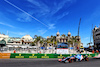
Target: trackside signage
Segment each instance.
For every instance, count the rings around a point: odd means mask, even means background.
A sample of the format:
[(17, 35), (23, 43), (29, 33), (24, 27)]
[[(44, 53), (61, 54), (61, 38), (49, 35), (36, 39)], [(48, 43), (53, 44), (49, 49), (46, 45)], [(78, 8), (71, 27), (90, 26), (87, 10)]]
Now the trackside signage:
[[(77, 55), (75, 54), (38, 54), (26, 53), (16, 53), (6, 54), (2, 53), (4, 54), (0, 54), (0, 58), (2, 58), (6, 56), (6, 58), (59, 58), (68, 57), (73, 55)], [(88, 57), (93, 57), (99, 55), (96, 53), (94, 54), (88, 54), (87, 53)], [(83, 54), (81, 55), (85, 55), (87, 54)]]
[(45, 55), (40, 58), (49, 58), (49, 55), (48, 57), (46, 53)]
[(59, 57), (58, 55), (58, 58), (63, 58), (64, 56), (63, 57), (61, 53)]
[(37, 56), (33, 56), (36, 54), (31, 54), (33, 55), (28, 57), (31, 58), (37, 58)]
[(69, 53), (67, 48), (57, 48), (57, 54), (68, 54)]
[(20, 55), (22, 54), (19, 54), (19, 56), (15, 56), (15, 58), (23, 58), (25, 57)]

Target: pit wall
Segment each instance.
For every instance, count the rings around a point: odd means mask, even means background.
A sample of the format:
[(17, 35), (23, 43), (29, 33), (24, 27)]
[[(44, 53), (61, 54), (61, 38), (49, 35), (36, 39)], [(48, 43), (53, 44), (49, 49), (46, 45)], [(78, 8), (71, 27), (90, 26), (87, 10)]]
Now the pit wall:
[[(0, 53), (0, 59), (4, 59), (17, 58), (61, 58), (71, 56), (76, 54), (39, 54), (25, 53)], [(94, 53), (96, 54), (88, 54), (87, 53), (88, 57), (93, 57), (98, 55), (98, 53)], [(87, 54), (83, 54), (81, 55), (85, 55)]]

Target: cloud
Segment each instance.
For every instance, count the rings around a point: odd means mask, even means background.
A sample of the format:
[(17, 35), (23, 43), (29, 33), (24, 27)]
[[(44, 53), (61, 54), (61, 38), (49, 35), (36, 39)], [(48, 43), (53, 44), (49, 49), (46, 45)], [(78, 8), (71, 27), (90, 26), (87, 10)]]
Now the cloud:
[[(26, 1), (30, 4), (25, 6), (30, 6), (28, 5), (32, 6), (28, 8), (32, 10), (29, 11), (28, 12), (26, 7), (25, 11), (19, 7), (18, 7), (12, 3), (7, 0), (5, 0), (5, 1), (14, 7), (23, 12), (24, 13), (20, 13), (16, 16), (18, 16), (17, 20), (23, 22), (32, 22), (32, 18), (33, 19), (45, 26), (49, 29), (54, 29), (55, 28), (55, 24), (57, 23), (43, 23), (46, 21), (44, 20), (49, 20), (49, 18), (51, 22), (52, 22), (54, 17), (53, 17), (54, 14), (58, 12), (67, 5), (68, 6), (67, 2), (68, 4), (69, 2), (71, 3), (76, 0), (59, 0), (60, 2), (54, 0), (54, 1), (51, 2), (53, 3), (49, 3), (49, 1), (45, 1), (45, 2), (41, 0), (28, 0)], [(69, 12), (65, 12), (66, 10), (63, 12), (62, 11), (60, 15), (60, 13), (56, 16), (54, 16), (58, 18), (55, 19), (55, 22), (60, 19), (69, 14)], [(44, 22), (42, 22), (43, 20)]]
[(51, 13), (53, 15), (56, 13), (65, 5), (66, 1), (67, 0), (62, 0), (61, 2), (57, 4), (55, 2), (54, 5), (55, 5)]
[(16, 28), (15, 27), (11, 25), (6, 23), (0, 22), (1, 25), (4, 25), (12, 28)]
[(43, 29), (37, 31), (42, 34), (43, 34), (47, 32), (47, 30), (41, 30)]
[(76, 2), (76, 0), (61, 0), (59, 3), (55, 2), (54, 3), (54, 8), (53, 6), (51, 14), (53, 15), (57, 13), (59, 11), (66, 6), (65, 10), (66, 8), (67, 10), (67, 6), (68, 7), (74, 2)]
[(17, 20), (21, 22), (28, 22), (32, 21), (32, 20), (30, 16), (24, 13), (20, 13), (19, 15), (18, 13), (18, 16)]
[(57, 15), (57, 20), (58, 20), (69, 14), (69, 12), (66, 12), (62, 14), (58, 16)]
[(86, 40), (90, 38), (88, 37), (87, 37), (83, 39), (85, 39)]
[[(3, 0), (6, 2), (11, 5), (17, 9), (21, 11), (32, 18), (40, 23), (45, 26), (48, 27), (47, 25), (36, 18), (22, 9), (18, 7), (12, 3), (7, 0)], [(19, 20), (21, 19), (16, 19)]]
[(29, 2), (37, 6), (40, 6), (40, 3), (34, 0), (26, 0)]
[(49, 29), (54, 29), (55, 28), (55, 24), (48, 24), (49, 28), (48, 26)]
[(36, 6), (34, 7), (35, 6), (31, 6), (35, 8), (35, 11), (37, 10), (39, 16), (40, 15), (45, 15), (49, 13), (50, 11), (49, 7), (44, 3), (40, 1), (34, 0), (26, 0), (29, 2), (33, 4), (34, 5)]
[(28, 33), (18, 32), (10, 32), (12, 31), (8, 32), (13, 34), (20, 35), (26, 35)]

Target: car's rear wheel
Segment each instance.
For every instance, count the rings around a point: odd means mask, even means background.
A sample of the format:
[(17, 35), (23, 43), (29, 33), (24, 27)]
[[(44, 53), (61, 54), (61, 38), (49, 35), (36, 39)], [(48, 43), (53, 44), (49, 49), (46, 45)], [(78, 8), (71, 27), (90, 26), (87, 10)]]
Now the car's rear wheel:
[(70, 62), (68, 63), (71, 63), (71, 59), (67, 60)]
[(74, 61), (75, 62), (78, 60), (75, 58)]
[(71, 62), (73, 62), (73, 59), (71, 59)]
[(71, 63), (74, 61), (71, 59), (68, 60), (70, 64)]
[(86, 58), (85, 61), (88, 61), (90, 59)]
[(83, 61), (79, 59), (78, 59), (79, 62)]

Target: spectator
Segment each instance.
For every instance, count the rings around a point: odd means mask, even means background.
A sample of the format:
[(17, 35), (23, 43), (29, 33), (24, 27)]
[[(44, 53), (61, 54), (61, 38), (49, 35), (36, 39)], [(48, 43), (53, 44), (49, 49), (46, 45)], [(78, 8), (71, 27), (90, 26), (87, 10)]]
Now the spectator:
[(16, 50), (14, 50), (14, 53), (16, 53)]

